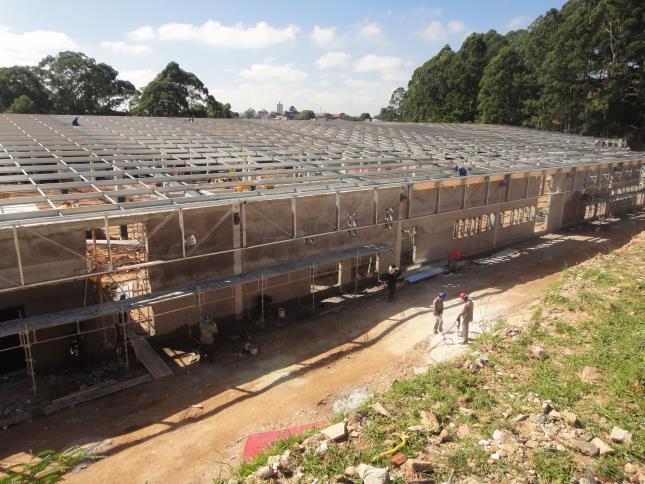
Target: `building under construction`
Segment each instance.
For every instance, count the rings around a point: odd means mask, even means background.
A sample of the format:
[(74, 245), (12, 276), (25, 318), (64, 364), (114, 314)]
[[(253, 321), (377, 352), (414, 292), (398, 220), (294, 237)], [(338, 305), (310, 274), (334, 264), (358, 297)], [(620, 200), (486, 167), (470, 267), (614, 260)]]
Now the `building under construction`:
[(471, 256), (573, 224), (636, 210), (643, 206), (643, 153), (628, 151), (621, 142), (511, 127), (484, 125), (269, 121), (86, 116), (74, 127), (69, 116), (3, 114), (0, 118), (0, 350), (7, 363), (25, 366), (35, 385), (37, 370), (64, 360), (70, 338), (82, 336), (84, 348), (100, 358), (112, 356), (134, 333), (159, 339), (185, 333), (206, 313), (229, 324), (262, 318), (264, 302), (315, 311), (323, 297), (373, 285), (391, 263), (417, 267), (447, 258), (453, 250)]

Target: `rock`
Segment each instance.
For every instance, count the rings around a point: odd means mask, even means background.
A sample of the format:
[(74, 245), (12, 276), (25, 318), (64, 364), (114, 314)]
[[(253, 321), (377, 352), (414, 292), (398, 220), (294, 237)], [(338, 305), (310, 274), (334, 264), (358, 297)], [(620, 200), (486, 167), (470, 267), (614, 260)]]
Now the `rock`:
[(539, 442), (535, 440), (528, 440), (525, 445), (527, 448), (532, 449), (536, 448), (539, 446)]
[(572, 412), (567, 411), (563, 411), (561, 415), (562, 415), (562, 419), (568, 424), (572, 426), (578, 426), (579, 422), (577, 415)]
[(380, 402), (377, 402), (372, 404), (371, 403), (370, 407), (373, 411), (380, 415), (384, 417), (390, 417), (390, 414)]
[(425, 426), (421, 425), (415, 425), (407, 427), (409, 428), (406, 429), (411, 432), (422, 432), (426, 431), (426, 430)]
[(352, 430), (349, 435), (352, 438), (358, 438), (360, 434), (359, 433), (357, 430)]
[(489, 440), (483, 439), (478, 442), (478, 445), (483, 447), (490, 446), (491, 442)]
[(444, 443), (449, 441), (450, 439), (450, 435), (447, 429), (442, 429), (439, 435), (439, 439), (440, 443)]
[(586, 476), (588, 477), (583, 477), (579, 479), (578, 479), (577, 483), (580, 484), (599, 484), (600, 481), (599, 481), (592, 476)]
[(470, 428), (469, 426), (465, 424), (460, 424), (457, 430), (457, 433), (458, 437), (463, 438), (468, 437), (470, 434)]
[(467, 417), (472, 417), (475, 415), (475, 411), (467, 408), (465, 407), (459, 407), (459, 409), (458, 409), (461, 414)]
[(321, 433), (328, 439), (335, 442), (339, 442), (345, 440), (347, 437), (347, 428), (345, 422), (340, 422), (330, 426), (322, 430)]
[(358, 476), (363, 480), (364, 484), (383, 484), (389, 482), (389, 471), (385, 468), (379, 468), (375, 467), (365, 464), (360, 464), (356, 469)]
[(540, 346), (534, 345), (529, 348), (529, 357), (540, 360), (546, 360), (549, 356), (547, 352), (544, 348)]
[(592, 445), (593, 444), (599, 449), (600, 455), (605, 455), (610, 454), (614, 452), (613, 448), (611, 447), (601, 439), (597, 437), (596, 437), (591, 440)]
[(633, 474), (637, 472), (637, 467), (633, 464), (629, 462), (627, 462), (624, 466), (624, 472), (625, 474), (629, 475)]
[(618, 427), (614, 426), (611, 432), (610, 436), (612, 440), (617, 443), (628, 443), (632, 441), (632, 434), (629, 432)]
[(542, 411), (545, 415), (550, 413), (554, 408), (551, 401), (549, 400), (547, 400), (542, 403)]
[(466, 359), (468, 360), (465, 360), (462, 366), (463, 369), (467, 370), (471, 368), (472, 363), (470, 359)]
[(325, 441), (325, 436), (322, 434), (316, 434), (310, 437), (309, 437), (302, 442), (302, 446), (304, 450), (308, 451), (317, 448), (321, 442)]
[(263, 466), (259, 468), (255, 471), (254, 476), (255, 477), (260, 480), (267, 480), (273, 477), (274, 475), (274, 471), (271, 467), (267, 466)]
[(565, 443), (570, 447), (576, 450), (585, 455), (590, 456), (594, 456), (598, 455), (599, 451), (598, 447), (594, 443), (585, 441), (581, 439), (573, 438), (568, 438)]
[(328, 443), (327, 441), (323, 441), (316, 447), (315, 452), (317, 454), (321, 454), (325, 453), (328, 449)]
[(516, 421), (514, 422), (521, 422), (527, 419), (528, 417), (529, 416), (524, 414), (520, 414), (516, 416), (514, 420)]
[(515, 442), (515, 439), (512, 434), (511, 434), (507, 431), (498, 429), (493, 432), (493, 437), (492, 435), (493, 440), (499, 443), (510, 443)]
[(349, 477), (356, 477), (357, 475), (357, 471), (355, 466), (348, 466), (345, 470), (344, 474)]
[(440, 432), (441, 428), (440, 424), (436, 416), (431, 412), (421, 411), (420, 414), (421, 418), (421, 422), (428, 431), (435, 434)]
[(499, 460), (500, 458), (500, 454), (498, 453), (495, 453), (491, 454), (490, 458), (495, 461)]
[(582, 369), (580, 374), (580, 378), (585, 382), (589, 384), (593, 384), (596, 383), (600, 376), (598, 372), (594, 367), (587, 366)]
[(561, 413), (555, 410), (552, 410), (552, 411), (548, 413), (549, 417), (553, 420), (560, 420), (562, 416)]
[(410, 459), (406, 462), (405, 466), (413, 472), (416, 473), (421, 473), (432, 472), (434, 468), (434, 464), (428, 461), (425, 461), (421, 459)]

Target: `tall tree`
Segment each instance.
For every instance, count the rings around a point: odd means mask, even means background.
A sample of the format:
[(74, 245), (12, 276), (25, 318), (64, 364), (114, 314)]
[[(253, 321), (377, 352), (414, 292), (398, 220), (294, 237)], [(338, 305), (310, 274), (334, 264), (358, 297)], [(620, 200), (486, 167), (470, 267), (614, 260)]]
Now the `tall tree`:
[(185, 71), (175, 62), (170, 62), (143, 90), (132, 111), (133, 115), (149, 116), (200, 117), (207, 117), (210, 113), (215, 114), (224, 110), (209, 93), (202, 81), (193, 73)]
[(23, 94), (16, 98), (8, 108), (7, 108), (6, 112), (10, 113), (14, 113), (31, 114), (38, 113), (38, 107), (34, 101), (33, 101), (27, 96)]
[(522, 57), (513, 47), (504, 47), (500, 51), (485, 68), (480, 85), (478, 97), (478, 108), (481, 115), (481, 122), (520, 125), (524, 118), (524, 108), (523, 104), (527, 96), (527, 89), (526, 80), (527, 70)]
[(54, 112), (62, 114), (110, 114), (124, 108), (136, 90), (131, 82), (118, 79), (118, 72), (110, 66), (104, 63), (99, 63), (82, 53), (66, 51), (54, 56), (47, 56), (39, 64), (39, 73), (52, 98)]
[(18, 98), (25, 95), (33, 104), (34, 113), (44, 113), (49, 112), (51, 105), (49, 95), (34, 69), (30, 67), (20, 66), (15, 66), (7, 68), (0, 68), (0, 111), (9, 107)]

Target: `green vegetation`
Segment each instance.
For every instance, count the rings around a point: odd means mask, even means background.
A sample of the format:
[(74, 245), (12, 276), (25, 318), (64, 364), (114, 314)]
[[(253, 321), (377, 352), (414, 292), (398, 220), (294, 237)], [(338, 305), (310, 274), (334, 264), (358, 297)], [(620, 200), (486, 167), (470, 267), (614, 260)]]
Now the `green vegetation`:
[(0, 69), (0, 112), (19, 113), (49, 113), (79, 115), (127, 114), (131, 109), (132, 114), (146, 116), (215, 117), (229, 118), (238, 116), (231, 109), (230, 103), (223, 104), (215, 99), (197, 76), (181, 69), (177, 63), (171, 62), (140, 92), (128, 81), (119, 79), (117, 70), (107, 64), (98, 62), (82, 53), (67, 51), (43, 59), (37, 67), (16, 66)]
[[(531, 471), (544, 483), (568, 483), (573, 478), (589, 471), (602, 480), (623, 480), (625, 463), (640, 464), (645, 458), (645, 432), (641, 424), (645, 417), (643, 340), (645, 247), (641, 236), (625, 250), (597, 257), (564, 272), (560, 281), (552, 286), (535, 308), (532, 319), (509, 333), (502, 323), (476, 340), (473, 354), (455, 361), (432, 366), (424, 374), (397, 381), (383, 394), (377, 396), (349, 415), (336, 416), (334, 420), (344, 419), (360, 434), (341, 444), (329, 443), (327, 451), (304, 450), (298, 445), (313, 432), (276, 443), (271, 449), (235, 472), (234, 477), (243, 478), (265, 464), (268, 457), (290, 449), (294, 468), (299, 468), (306, 477), (329, 478), (342, 474), (347, 466), (368, 462), (398, 442), (397, 434), (406, 434), (409, 440), (401, 452), (408, 458), (422, 458), (433, 463), (435, 469), (426, 476), (440, 481), (452, 476), (454, 483), (469, 477), (474, 479), (493, 478), (500, 480), (526, 477)], [(566, 443), (566, 436), (577, 430), (559, 417), (542, 414), (542, 403), (549, 399), (558, 412), (574, 412), (584, 433), (600, 438), (615, 450), (611, 454), (589, 457)], [(491, 439), (495, 430), (507, 432), (514, 446), (497, 460), (491, 458), (491, 451), (478, 444), (480, 439)], [(419, 426), (427, 413), (432, 413), (447, 433), (447, 439), (439, 440), (434, 431), (411, 431), (410, 426)], [(608, 436), (614, 425), (631, 432), (634, 440), (625, 444), (613, 443)], [(543, 359), (529, 357), (534, 345), (547, 349), (548, 357)], [(555, 436), (546, 439), (538, 421), (545, 418)], [(390, 476), (399, 483), (410, 476), (395, 468)], [(385, 417), (370, 407), (375, 402), (382, 404), (390, 415)], [(476, 365), (476, 355), (486, 355), (488, 359), (484, 365)], [(393, 467), (387, 458), (381, 458), (374, 465)]]
[(432, 58), (416, 69), (407, 87), (395, 90), (388, 106), (380, 110), (379, 119), (425, 122), (478, 122), (510, 124), (601, 136), (621, 136), (636, 142), (645, 142), (645, 43), (643, 39), (645, 28), (645, 3), (637, 0), (569, 0), (560, 10), (552, 9), (536, 19), (528, 28), (501, 35), (493, 30), (486, 33), (472, 33), (457, 52), (446, 46)]
[(33, 456), (30, 462), (22, 464), (13, 465), (6, 468), (0, 467), (0, 484), (34, 483), (47, 484), (60, 482), (64, 474), (85, 461), (99, 459), (102, 457), (89, 454), (82, 448), (75, 447), (61, 452), (50, 450), (43, 451)]

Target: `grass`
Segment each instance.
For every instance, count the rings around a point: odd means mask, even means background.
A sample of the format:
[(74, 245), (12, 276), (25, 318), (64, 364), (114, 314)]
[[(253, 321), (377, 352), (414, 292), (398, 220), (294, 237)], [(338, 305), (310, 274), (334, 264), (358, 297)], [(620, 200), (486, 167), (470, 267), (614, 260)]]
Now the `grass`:
[(75, 447), (62, 451), (46, 450), (32, 456), (31, 460), (26, 463), (17, 464), (4, 468), (0, 467), (0, 484), (29, 483), (49, 484), (59, 482), (63, 479), (64, 474), (83, 462), (102, 458), (102, 457), (89, 454), (82, 448)]
[[(521, 333), (511, 341), (493, 333), (483, 334), (473, 345), (473, 349), (487, 354), (491, 365), (474, 374), (462, 368), (463, 360), (431, 366), (424, 374), (397, 381), (384, 393), (365, 403), (355, 412), (363, 416), (360, 438), (344, 444), (331, 444), (324, 454), (294, 451), (297, 464), (306, 476), (324, 480), (342, 473), (347, 466), (366, 462), (397, 443), (396, 435), (421, 422), (421, 411), (432, 411), (451, 435), (452, 442), (440, 446), (433, 444), (429, 433), (407, 433), (409, 441), (402, 451), (408, 458), (415, 457), (433, 445), (437, 452), (430, 457), (435, 464), (434, 479), (441, 480), (453, 473), (453, 478), (524, 475), (532, 469), (543, 483), (566, 483), (585, 469), (592, 469), (597, 478), (616, 481), (623, 480), (623, 467), (626, 462), (638, 463), (645, 461), (645, 433), (641, 425), (645, 418), (644, 382), (645, 362), (643, 355), (645, 304), (644, 292), (645, 250), (641, 238), (629, 250), (604, 255), (565, 271), (559, 281), (548, 289)], [(593, 458), (582, 456), (571, 450), (557, 450), (540, 447), (526, 451), (525, 459), (491, 461), (490, 453), (476, 444), (480, 438), (489, 439), (496, 428), (516, 432), (514, 415), (540, 413), (540, 403), (546, 399), (551, 400), (557, 409), (575, 412), (587, 431), (609, 442), (608, 435), (614, 424), (633, 433), (633, 442), (627, 445), (613, 444), (614, 455)], [(234, 476), (243, 478), (265, 463), (268, 455), (277, 454), (288, 448), (295, 449), (307, 435), (278, 442), (266, 453), (238, 469)], [(530, 358), (528, 354), (531, 345), (541, 345), (550, 355), (543, 361)], [(592, 367), (599, 375), (595, 383), (584, 382), (580, 375), (585, 367)], [(375, 401), (379, 402), (391, 413), (389, 418), (378, 415), (369, 406)], [(455, 431), (460, 425), (469, 425), (470, 435), (458, 438)], [(467, 417), (459, 411), (460, 406), (475, 410), (475, 417)], [(375, 465), (391, 465), (385, 457)], [(395, 469), (392, 479), (403, 479)]]

